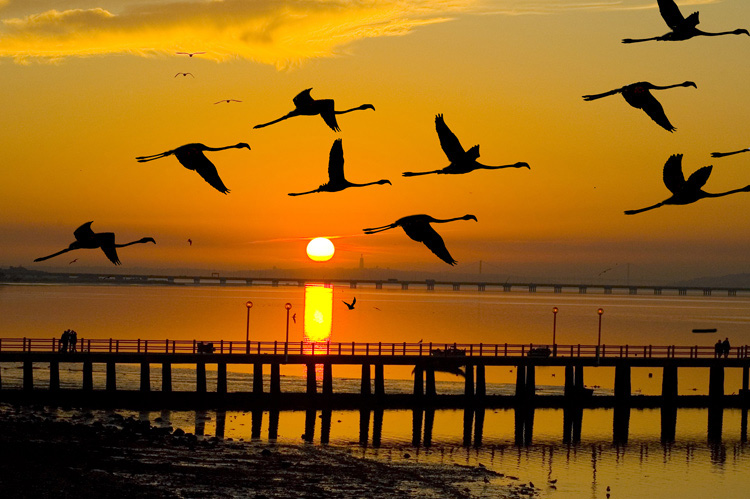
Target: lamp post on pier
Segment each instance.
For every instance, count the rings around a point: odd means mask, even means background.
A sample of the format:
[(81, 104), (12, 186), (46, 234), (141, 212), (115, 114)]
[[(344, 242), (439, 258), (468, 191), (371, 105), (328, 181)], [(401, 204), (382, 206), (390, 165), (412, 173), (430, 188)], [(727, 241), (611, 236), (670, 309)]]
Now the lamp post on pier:
[(559, 310), (558, 307), (553, 307), (552, 312), (553, 310), (553, 355), (555, 358), (557, 354), (556, 335), (556, 316)]
[(253, 306), (253, 302), (251, 301), (247, 301), (246, 304), (247, 311), (246, 330), (246, 354), (250, 354), (249, 332), (249, 328), (250, 310)]
[(285, 306), (286, 312), (286, 336), (284, 349), (285, 355), (285, 364), (288, 360), (288, 352), (289, 330), (289, 314), (290, 310), (292, 307), (291, 303), (286, 302)]
[(601, 334), (602, 316), (604, 312), (602, 308), (599, 308), (597, 311), (599, 317), (598, 324), (598, 338), (596, 350), (596, 365), (599, 365), (600, 356), (601, 338)]

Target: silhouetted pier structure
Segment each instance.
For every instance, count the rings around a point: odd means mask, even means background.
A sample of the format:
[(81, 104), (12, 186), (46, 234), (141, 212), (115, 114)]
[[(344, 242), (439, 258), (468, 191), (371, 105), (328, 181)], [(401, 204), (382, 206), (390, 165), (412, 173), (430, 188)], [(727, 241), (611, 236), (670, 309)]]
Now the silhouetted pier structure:
[(628, 295), (660, 295), (665, 294), (679, 296), (750, 296), (750, 288), (738, 287), (722, 287), (659, 285), (608, 284), (588, 282), (570, 283), (541, 282), (535, 283), (517, 282), (465, 281), (382, 279), (346, 278), (318, 279), (291, 277), (280, 277), (192, 276), (120, 274), (68, 273), (48, 273), (44, 274), (32, 274), (14, 278), (20, 282), (55, 282), (77, 284), (124, 284), (242, 286), (298, 286), (303, 287), (307, 284), (321, 284), (347, 286), (353, 289), (361, 287), (380, 289), (403, 289), (450, 290), (505, 291), (571, 293), (585, 294), (592, 293)]
[[(231, 407), (312, 405), (342, 407), (376, 406), (381, 407), (466, 407), (515, 407), (521, 405), (540, 407), (661, 407), (750, 407), (750, 346), (733, 346), (727, 358), (715, 358), (713, 346), (556, 345), (552, 350), (543, 345), (521, 344), (345, 343), (271, 342), (144, 340), (80, 339), (78, 352), (58, 352), (58, 339), (0, 339), (0, 363), (22, 363), (23, 383), (21, 390), (3, 390), (0, 378), (0, 400), (19, 399), (53, 399), (64, 390), (66, 402), (78, 401), (96, 405), (98, 401), (123, 404), (180, 405), (188, 407), (200, 404)], [(658, 396), (633, 395), (631, 388), (631, 368), (663, 369), (662, 393)], [(540, 395), (536, 393), (535, 371), (538, 366), (562, 366), (565, 374), (564, 395)], [(679, 368), (701, 368), (709, 370), (708, 395), (678, 395)], [(489, 368), (515, 367), (516, 387), (514, 395), (487, 394), (486, 373)], [(409, 366), (414, 368), (413, 392), (409, 394), (387, 394), (384, 370), (388, 366)], [(333, 393), (333, 368), (342, 365), (361, 365), (361, 389), (356, 393)], [(614, 394), (596, 396), (584, 383), (584, 370), (599, 367), (614, 367)], [(281, 365), (306, 365), (307, 380), (305, 393), (281, 393)], [(460, 395), (439, 394), (436, 389), (435, 372), (455, 372), (460, 369), (465, 373), (464, 393)], [(245, 391), (228, 390), (227, 369), (228, 365), (253, 365), (253, 382)], [(195, 391), (172, 391), (172, 368), (174, 364), (195, 366)], [(140, 365), (140, 390), (118, 390), (116, 369), (119, 364)], [(82, 382), (80, 389), (60, 390), (60, 362), (81, 364)], [(737, 388), (738, 395), (726, 395), (724, 379), (726, 369), (742, 369), (742, 386)], [(49, 383), (43, 388), (34, 386), (33, 364), (49, 365)], [(93, 366), (96, 362), (106, 366), (105, 390), (93, 390)], [(151, 364), (161, 364), (161, 391), (151, 391)], [(217, 375), (216, 392), (207, 391), (206, 364), (215, 364)], [(322, 385), (319, 393), (315, 365), (322, 365)], [(264, 392), (265, 370), (270, 371), (270, 391)]]

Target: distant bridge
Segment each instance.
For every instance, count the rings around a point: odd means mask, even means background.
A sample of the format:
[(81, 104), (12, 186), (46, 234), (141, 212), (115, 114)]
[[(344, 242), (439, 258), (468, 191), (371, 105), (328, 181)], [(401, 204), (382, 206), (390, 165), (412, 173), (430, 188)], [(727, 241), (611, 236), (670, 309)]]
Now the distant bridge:
[(282, 286), (303, 286), (310, 284), (347, 285), (351, 288), (366, 287), (378, 289), (398, 289), (407, 290), (414, 287), (429, 290), (444, 289), (456, 291), (470, 289), (481, 291), (489, 290), (541, 292), (588, 294), (589, 293), (632, 295), (644, 294), (659, 295), (665, 294), (679, 296), (750, 296), (750, 287), (715, 287), (697, 286), (608, 284), (596, 283), (512, 282), (427, 280), (343, 278), (325, 278), (319, 279), (296, 277), (247, 277), (225, 276), (215, 273), (209, 276), (119, 274), (73, 273), (48, 273), (40, 275), (28, 275), (11, 278), (9, 282), (48, 282), (88, 284), (94, 283), (107, 284), (138, 284), (240, 286), (266, 285), (275, 287)]

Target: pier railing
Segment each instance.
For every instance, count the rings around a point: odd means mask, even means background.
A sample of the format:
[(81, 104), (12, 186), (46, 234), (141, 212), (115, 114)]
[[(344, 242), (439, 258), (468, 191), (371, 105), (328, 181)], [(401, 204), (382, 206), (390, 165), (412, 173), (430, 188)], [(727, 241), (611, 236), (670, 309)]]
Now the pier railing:
[[(711, 358), (716, 356), (714, 346), (658, 345), (606, 345), (578, 344), (572, 345), (556, 344), (478, 344), (422, 342), (418, 343), (350, 342), (319, 342), (239, 341), (111, 339), (82, 339), (76, 341), (75, 352), (117, 353), (218, 354), (224, 355), (272, 354), (384, 356), (424, 356), (458, 359), (465, 357), (526, 357), (547, 358), (551, 357), (624, 358)], [(0, 338), (0, 352), (60, 352), (60, 340), (56, 338)], [(750, 346), (743, 345), (730, 348), (728, 358), (749, 358)], [(66, 351), (73, 351), (69, 345)]]

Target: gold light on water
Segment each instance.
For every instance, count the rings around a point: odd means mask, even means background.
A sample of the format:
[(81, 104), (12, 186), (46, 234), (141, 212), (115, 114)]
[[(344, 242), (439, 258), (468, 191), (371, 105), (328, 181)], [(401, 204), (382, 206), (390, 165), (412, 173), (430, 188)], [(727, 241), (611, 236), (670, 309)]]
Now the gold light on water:
[[(330, 341), (332, 330), (333, 300), (333, 287), (321, 284), (305, 284), (304, 331), (303, 340), (305, 353), (325, 353), (327, 345)], [(322, 379), (322, 365), (316, 365), (316, 378)]]

